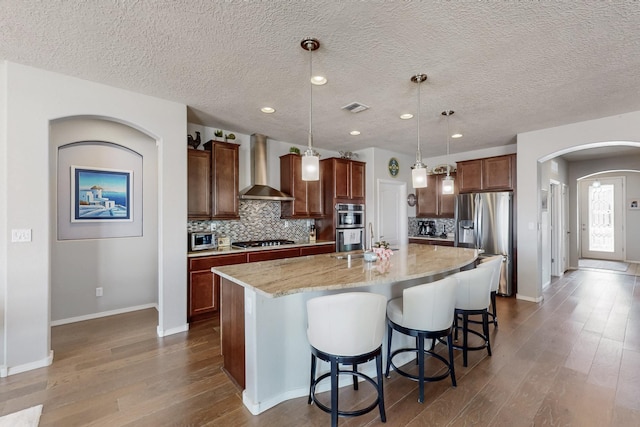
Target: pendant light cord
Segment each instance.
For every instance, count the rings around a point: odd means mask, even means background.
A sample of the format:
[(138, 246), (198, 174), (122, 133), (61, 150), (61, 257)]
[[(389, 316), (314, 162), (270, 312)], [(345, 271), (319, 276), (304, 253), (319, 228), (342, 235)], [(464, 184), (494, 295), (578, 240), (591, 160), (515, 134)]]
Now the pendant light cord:
[(416, 163), (422, 163), (421, 149), (420, 144), (420, 107), (421, 103), (420, 100), (420, 92), (422, 81), (418, 81), (418, 86), (417, 109), (417, 146), (416, 159)]
[(310, 102), (309, 113), (309, 127), (308, 142), (308, 146), (309, 150), (312, 150), (312, 143), (313, 139), (312, 128), (312, 121), (313, 113), (312, 115), (313, 101), (313, 85), (311, 82), (311, 78), (313, 77), (312, 58), (312, 52), (311, 45), (306, 45), (309, 52), (309, 98)]
[(450, 175), (450, 168), (449, 161), (450, 151), (449, 153), (450, 137), (451, 133), (450, 132), (450, 120), (451, 110), (448, 110), (447, 113), (447, 177), (451, 176)]

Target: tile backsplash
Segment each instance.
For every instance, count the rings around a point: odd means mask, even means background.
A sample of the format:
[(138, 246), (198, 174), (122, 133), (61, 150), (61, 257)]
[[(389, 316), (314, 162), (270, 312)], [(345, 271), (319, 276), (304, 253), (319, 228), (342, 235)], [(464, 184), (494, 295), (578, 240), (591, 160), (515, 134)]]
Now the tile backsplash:
[(188, 232), (194, 231), (215, 230), (218, 236), (228, 236), (232, 242), (237, 241), (283, 239), (292, 240), (298, 243), (308, 242), (309, 236), (309, 225), (314, 224), (314, 220), (299, 220), (281, 219), (281, 202), (275, 201), (241, 200), (239, 208), (240, 220), (189, 220), (187, 226)]
[(444, 225), (446, 233), (455, 233), (455, 220), (447, 218), (421, 218), (409, 217), (408, 230), (409, 236), (414, 236), (418, 235), (418, 221), (425, 220), (434, 220), (437, 233), (440, 234), (442, 231)]

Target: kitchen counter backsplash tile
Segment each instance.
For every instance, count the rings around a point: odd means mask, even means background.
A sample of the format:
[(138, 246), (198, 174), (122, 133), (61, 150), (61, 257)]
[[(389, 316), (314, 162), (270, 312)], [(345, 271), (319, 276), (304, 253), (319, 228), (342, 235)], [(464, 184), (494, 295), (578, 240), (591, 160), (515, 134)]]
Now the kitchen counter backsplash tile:
[(309, 238), (309, 225), (314, 224), (314, 220), (288, 220), (281, 219), (281, 202), (274, 201), (242, 200), (239, 207), (240, 220), (192, 220), (187, 223), (188, 232), (199, 231), (211, 231), (211, 225), (218, 236), (228, 236), (232, 242), (236, 241), (282, 239), (293, 240), (297, 242), (306, 242)]
[(439, 236), (442, 232), (443, 225), (446, 229), (446, 233), (455, 233), (455, 220), (446, 218), (422, 218), (408, 217), (408, 236), (418, 236), (418, 221), (425, 220), (435, 220), (435, 228)]

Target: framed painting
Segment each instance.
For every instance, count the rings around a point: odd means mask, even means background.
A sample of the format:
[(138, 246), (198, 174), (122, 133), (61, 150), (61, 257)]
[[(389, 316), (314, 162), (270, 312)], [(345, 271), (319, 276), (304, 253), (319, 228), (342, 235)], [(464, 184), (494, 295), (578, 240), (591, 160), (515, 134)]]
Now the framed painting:
[(71, 222), (79, 223), (84, 222), (125, 222), (133, 220), (132, 192), (133, 186), (133, 172), (129, 170), (122, 170), (77, 166), (71, 165)]

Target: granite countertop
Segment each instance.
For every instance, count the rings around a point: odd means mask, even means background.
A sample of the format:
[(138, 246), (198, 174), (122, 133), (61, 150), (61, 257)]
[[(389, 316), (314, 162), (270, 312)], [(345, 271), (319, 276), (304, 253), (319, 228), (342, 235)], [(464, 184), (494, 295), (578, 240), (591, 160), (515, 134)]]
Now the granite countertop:
[(252, 251), (259, 251), (279, 249), (326, 245), (335, 245), (335, 241), (317, 241), (314, 243), (299, 243), (283, 245), (246, 248), (226, 247), (213, 250), (205, 250), (188, 252), (187, 257), (189, 258), (206, 256), (230, 254), (251, 252)]
[[(266, 297), (273, 298), (304, 292), (344, 289), (403, 281), (432, 276), (461, 268), (473, 262), (479, 254), (473, 249), (417, 244), (409, 244), (395, 251), (388, 261), (365, 262), (362, 257), (352, 258), (350, 263), (346, 258), (346, 253), (335, 253), (252, 263), (250, 268), (243, 264), (217, 267), (211, 268), (213, 272), (244, 287), (252, 289)], [(355, 253), (351, 256), (362, 256), (362, 252)]]

